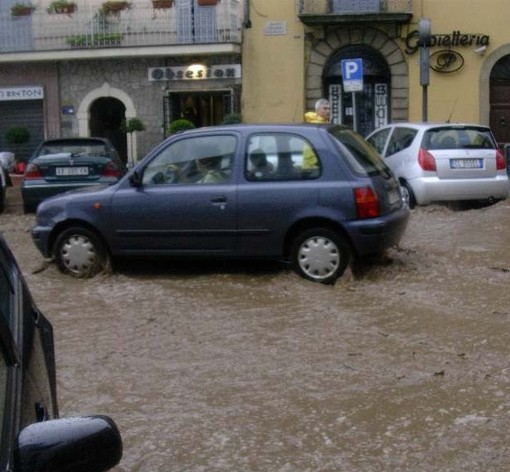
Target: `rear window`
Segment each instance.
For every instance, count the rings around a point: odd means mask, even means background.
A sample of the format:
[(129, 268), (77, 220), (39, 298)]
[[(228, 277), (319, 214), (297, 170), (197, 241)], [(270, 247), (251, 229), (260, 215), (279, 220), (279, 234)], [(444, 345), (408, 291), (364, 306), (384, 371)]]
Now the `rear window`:
[(465, 126), (461, 127), (454, 126), (448, 127), (433, 128), (425, 132), (422, 144), (422, 147), (429, 150), (454, 149), (495, 149), (496, 145), (491, 132), (488, 128), (472, 126)]
[(388, 175), (392, 173), (383, 161), (373, 146), (369, 145), (361, 136), (347, 128), (339, 127), (331, 127), (328, 131), (339, 149), (342, 157), (347, 163), (353, 172), (359, 175), (366, 176), (381, 175), (379, 174)]
[(68, 142), (52, 143), (50, 142), (43, 145), (43, 146), (38, 153), (38, 156), (61, 154), (70, 154), (71, 157), (84, 157), (105, 156), (109, 156), (109, 152), (104, 144), (100, 142)]

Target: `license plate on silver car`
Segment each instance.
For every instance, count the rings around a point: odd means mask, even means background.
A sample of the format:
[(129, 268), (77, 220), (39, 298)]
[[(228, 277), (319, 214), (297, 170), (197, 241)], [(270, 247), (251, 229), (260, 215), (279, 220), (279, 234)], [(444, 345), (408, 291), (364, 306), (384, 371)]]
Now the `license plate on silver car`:
[(56, 170), (56, 175), (59, 176), (85, 176), (89, 174), (89, 168), (87, 167), (57, 167)]
[(450, 162), (450, 168), (455, 169), (476, 169), (483, 168), (483, 159), (451, 159)]

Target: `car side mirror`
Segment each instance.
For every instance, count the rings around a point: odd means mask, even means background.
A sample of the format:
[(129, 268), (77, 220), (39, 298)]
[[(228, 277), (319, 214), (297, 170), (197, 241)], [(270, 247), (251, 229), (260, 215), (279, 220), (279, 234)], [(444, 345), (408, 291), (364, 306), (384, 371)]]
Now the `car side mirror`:
[(118, 429), (113, 420), (106, 416), (89, 416), (52, 420), (31, 424), (23, 429), (18, 436), (14, 454), (14, 472), (25, 472), (50, 471), (57, 472), (101, 472), (109, 470), (118, 464), (122, 456), (122, 440)]
[(133, 171), (129, 177), (129, 181), (132, 186), (137, 188), (142, 186), (142, 174), (139, 172), (135, 170), (136, 171)]

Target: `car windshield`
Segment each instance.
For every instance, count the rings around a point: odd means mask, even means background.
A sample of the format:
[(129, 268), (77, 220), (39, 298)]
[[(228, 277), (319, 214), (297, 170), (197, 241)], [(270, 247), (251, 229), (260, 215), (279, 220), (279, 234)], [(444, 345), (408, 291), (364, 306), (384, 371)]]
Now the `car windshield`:
[(390, 175), (391, 173), (389, 169), (373, 147), (368, 144), (361, 136), (353, 132), (349, 129), (338, 126), (332, 127), (328, 130), (334, 141), (339, 148), (343, 157), (354, 172), (360, 175)]
[(496, 149), (496, 144), (489, 129), (483, 127), (469, 126), (442, 126), (444, 127), (433, 128), (425, 132), (422, 144), (422, 147), (428, 150), (455, 149), (463, 149), (467, 148), (478, 149)]
[(104, 144), (100, 143), (75, 143), (70, 142), (66, 143), (54, 143), (56, 144), (49, 143), (43, 146), (37, 155), (41, 156), (57, 154), (69, 154), (73, 157), (100, 156), (107, 156), (108, 154), (107, 150)]

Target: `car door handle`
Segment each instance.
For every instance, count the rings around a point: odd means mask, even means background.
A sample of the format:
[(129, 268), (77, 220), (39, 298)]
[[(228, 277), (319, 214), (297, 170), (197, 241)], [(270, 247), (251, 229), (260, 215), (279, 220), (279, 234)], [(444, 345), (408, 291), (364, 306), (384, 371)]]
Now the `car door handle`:
[(227, 203), (227, 199), (226, 196), (220, 195), (215, 196), (211, 197), (211, 202), (214, 204), (225, 204)]
[(227, 200), (226, 196), (222, 195), (216, 195), (218, 196), (213, 196), (211, 199), (213, 206), (218, 207), (221, 209), (219, 210), (223, 210), (226, 208)]

